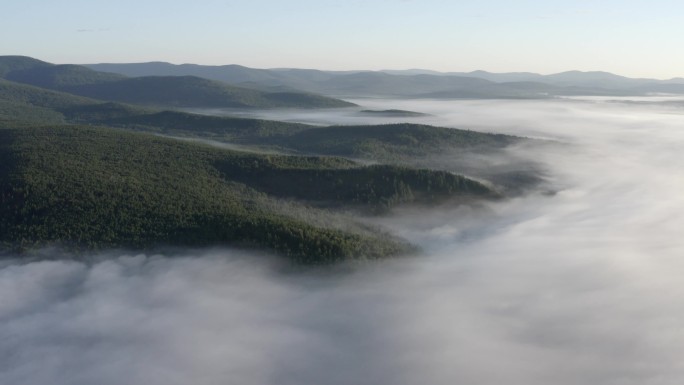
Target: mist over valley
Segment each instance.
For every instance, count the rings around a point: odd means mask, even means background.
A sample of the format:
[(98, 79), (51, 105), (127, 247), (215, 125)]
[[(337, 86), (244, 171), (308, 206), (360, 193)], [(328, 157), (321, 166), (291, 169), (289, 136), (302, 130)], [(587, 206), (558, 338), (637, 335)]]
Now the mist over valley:
[[(579, 97), (543, 100), (443, 100), (358, 98), (345, 100), (359, 106), (336, 109), (192, 109), (205, 115), (139, 110), (68, 99), (71, 110), (47, 108), (47, 96), (65, 101), (61, 94), (43, 93), (43, 102), (4, 103), (15, 111), (28, 108), (62, 121), (49, 130), (30, 122), (8, 123), (15, 115), (3, 115), (4, 124), (31, 131), (4, 131), (17, 152), (36, 142), (49, 149), (47, 141), (29, 141), (28, 133), (44, 135), (56, 143), (67, 134), (78, 154), (90, 154), (90, 135), (96, 135), (104, 152), (109, 139), (177, 156), (194, 165), (185, 177), (225, 198), (211, 171), (219, 164), (202, 161), (227, 158), (220, 146), (229, 146), (233, 158), (266, 163), (260, 154), (335, 155), (341, 158), (312, 158), (303, 163), (295, 158), (270, 158), (261, 179), (241, 179), (245, 185), (267, 194), (251, 196), (251, 204), (287, 215), (289, 226), (315, 226), (362, 235), (369, 245), (399, 239), (417, 247), (392, 258), (349, 260), (321, 266), (294, 265), (277, 243), (267, 251), (222, 246), (132, 250), (119, 248), (74, 252), (60, 248), (36, 248), (27, 254), (6, 253), (1, 264), (0, 337), (2, 383), (98, 384), (218, 384), (227, 381), (244, 384), (361, 383), (398, 384), (506, 383), (511, 384), (678, 384), (683, 375), (681, 317), (682, 221), (681, 176), (684, 115), (678, 97)], [(269, 190), (269, 178), (294, 178), (306, 169), (326, 169), (343, 179), (352, 161), (455, 172), (492, 187), (506, 198), (396, 206), (380, 215), (339, 214), (308, 206), (318, 223), (300, 212), (300, 203), (278, 200), (279, 190)], [(413, 146), (386, 136), (389, 129), (414, 139), (427, 132), (438, 142), (462, 143), (451, 152), (428, 141)], [(506, 190), (494, 175), (531, 175), (536, 178), (522, 190)], [(85, 125), (94, 114), (115, 128), (58, 128), (78, 116)], [(356, 129), (374, 147), (358, 147), (357, 141), (328, 143), (324, 139), (345, 133), (351, 138)], [(285, 194), (314, 202), (334, 195), (306, 189)], [(169, 138), (146, 135), (156, 133), (212, 143), (186, 147)], [(419, 112), (411, 117), (358, 113), (363, 110)], [(234, 169), (231, 179), (239, 182), (241, 169)], [(343, 216), (350, 222), (329, 225)], [(255, 155), (243, 155), (243, 148), (251, 148)], [(197, 210), (206, 210), (198, 195)], [(202, 133), (188, 130), (194, 124)]]
[(684, 129), (684, 53), (681, 49), (683, 2), (670, 0), (634, 1), (374, 0), (132, 1), (101, 2), (24, 0), (3, 2), (0, 47), (0, 385), (454, 385), (679, 385), (684, 383), (684, 260)]

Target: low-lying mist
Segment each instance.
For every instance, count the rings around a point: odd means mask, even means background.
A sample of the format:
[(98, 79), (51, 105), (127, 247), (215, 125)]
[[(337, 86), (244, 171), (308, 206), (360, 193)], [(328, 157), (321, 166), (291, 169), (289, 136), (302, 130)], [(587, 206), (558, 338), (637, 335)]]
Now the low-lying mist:
[[(68, 260), (4, 261), (0, 270), (0, 384), (279, 384), (622, 384), (680, 384), (684, 379), (684, 281), (684, 196), (684, 110), (672, 104), (590, 100), (506, 101), (393, 101), (372, 99), (353, 101), (369, 109), (402, 109), (432, 114), (411, 121), (454, 127), (552, 139), (565, 142), (568, 146), (520, 150), (519, 156), (544, 165), (555, 194), (533, 193), (478, 208), (463, 207), (432, 210), (403, 210), (376, 222), (422, 247), (423, 255), (358, 265), (311, 269), (288, 266), (278, 258), (222, 249), (190, 250), (169, 256), (106, 252), (87, 261)], [(329, 114), (327, 121), (346, 123)]]

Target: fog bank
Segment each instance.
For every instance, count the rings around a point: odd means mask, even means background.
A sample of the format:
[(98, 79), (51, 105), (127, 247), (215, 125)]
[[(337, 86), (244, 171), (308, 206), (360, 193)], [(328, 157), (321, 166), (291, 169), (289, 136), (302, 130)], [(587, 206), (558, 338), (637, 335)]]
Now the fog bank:
[[(563, 140), (568, 147), (524, 151), (517, 155), (545, 164), (556, 195), (534, 193), (476, 210), (466, 207), (429, 211), (404, 210), (377, 223), (423, 247), (423, 256), (319, 270), (292, 268), (276, 258), (220, 249), (189, 251), (173, 257), (125, 253), (99, 255), (89, 262), (63, 260), (24, 262), (6, 261), (0, 267), (0, 384), (279, 384), (587, 384), (680, 384), (684, 379), (684, 306), (683, 302), (684, 192), (684, 111), (678, 105), (590, 99), (536, 101), (353, 101), (369, 109), (402, 109), (432, 114), (415, 121), (447, 126)], [(334, 114), (324, 118), (336, 122)]]

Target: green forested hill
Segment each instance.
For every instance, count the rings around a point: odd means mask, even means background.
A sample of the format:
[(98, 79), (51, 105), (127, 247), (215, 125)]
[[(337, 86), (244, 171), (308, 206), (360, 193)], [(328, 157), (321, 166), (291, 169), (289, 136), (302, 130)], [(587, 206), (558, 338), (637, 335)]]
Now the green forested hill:
[(397, 124), (354, 126), (338, 126), (316, 127), (298, 132), (286, 138), (278, 139), (276, 144), (304, 152), (388, 161), (419, 157), (444, 151), (480, 149), (484, 150), (499, 149), (520, 141), (520, 138), (507, 135), (484, 133), (473, 131), (405, 123)]
[(387, 117), (401, 117), (406, 118), (417, 117), (428, 116), (428, 114), (412, 111), (396, 109), (388, 109), (386, 110), (363, 110), (359, 112), (361, 115), (365, 115)]
[[(83, 66), (75, 65), (65, 64), (63, 65), (44, 65), (34, 66), (21, 70), (10, 71), (4, 76), (7, 80), (55, 90), (66, 90), (84, 85), (101, 84), (126, 79), (126, 76), (110, 73), (95, 71)], [(0, 57), (0, 64), (2, 60)]]
[(384, 161), (420, 156), (445, 150), (458, 150), (480, 148), (499, 149), (521, 140), (511, 136), (407, 123), (369, 126), (340, 126), (320, 127), (303, 124), (242, 118), (209, 116), (175, 111), (162, 111), (117, 103), (107, 103), (92, 99), (11, 82), (0, 79), (0, 120), (31, 122), (64, 122), (106, 125), (178, 136), (204, 138), (249, 145), (268, 146), (282, 150), (303, 153), (365, 158)]
[[(473, 198), (496, 198), (497, 194), (482, 184), (464, 177), (441, 171), (423, 170), (387, 165), (376, 165), (360, 167), (352, 163), (341, 163), (341, 159), (335, 162), (332, 167), (328, 163), (337, 158), (299, 157), (287, 157), (288, 162), (274, 161), (274, 156), (268, 156), (250, 160), (248, 164), (237, 163), (232, 160), (219, 162), (216, 167), (231, 180), (242, 182), (251, 187), (277, 197), (290, 198), (344, 208), (359, 207), (376, 212), (381, 212), (405, 203), (418, 203), (434, 205), (447, 200), (458, 200), (462, 203)], [(325, 165), (320, 164), (325, 159)]]
[[(132, 116), (157, 112), (158, 110), (137, 106), (119, 103), (105, 102), (100, 100), (71, 94), (6, 80), (0, 78), (0, 101), (10, 104), (20, 104), (30, 107), (35, 107), (51, 109), (58, 113), (65, 113), (65, 117), (83, 121), (95, 121), (99, 119), (106, 119), (124, 116)], [(31, 117), (23, 115), (15, 115), (15, 120), (24, 120)]]
[(0, 79), (0, 100), (19, 104), (21, 103), (39, 107), (57, 109), (82, 105), (99, 103), (99, 101), (79, 96), (38, 87)]
[(88, 122), (106, 119), (111, 119), (122, 116), (128, 116), (151, 113), (143, 108), (112, 103), (106, 103), (93, 99), (0, 79), (0, 122), (9, 122), (37, 124), (44, 123), (62, 123), (74, 121), (79, 122)]
[(60, 90), (79, 95), (104, 100), (155, 106), (176, 107), (212, 107), (235, 108), (288, 108), (292, 107), (307, 108), (328, 108), (353, 106), (353, 104), (340, 100), (312, 94), (296, 93), (271, 93), (228, 85), (217, 82), (196, 77), (147, 77), (124, 79), (116, 81), (62, 87)]
[[(391, 167), (365, 167), (337, 158), (296, 157), (259, 155), (230, 151), (143, 134), (128, 133), (113, 129), (72, 126), (50, 126), (0, 130), (0, 240), (8, 247), (31, 247), (54, 242), (73, 247), (144, 247), (156, 245), (233, 245), (266, 248), (302, 261), (316, 263), (352, 258), (371, 258), (396, 254), (408, 249), (406, 244), (374, 231), (347, 230), (310, 221), (307, 217), (320, 217), (313, 208), (302, 205), (323, 203), (338, 208), (365, 207), (372, 210), (385, 209), (397, 204), (419, 201), (423, 197), (489, 198), (496, 196), (484, 185), (448, 174)], [(296, 209), (281, 210), (275, 197), (296, 199)]]
[[(231, 142), (243, 144), (259, 144), (267, 138), (280, 137), (288, 137), (298, 132), (313, 128), (313, 126), (303, 124), (244, 118), (210, 116), (173, 111), (162, 111), (148, 114), (131, 114), (114, 117), (109, 116), (95, 121), (95, 123), (104, 124), (145, 131), (162, 133), (166, 135), (211, 139), (226, 142)], [(94, 110), (102, 107), (93, 107)]]
[(64, 115), (57, 110), (59, 108), (87, 103), (86, 99), (39, 88), (15, 83), (0, 79), (0, 122), (46, 123), (65, 123)]
[(47, 67), (52, 66), (52, 64), (45, 62), (32, 58), (24, 56), (19, 56), (15, 55), (13, 56), (0, 56), (0, 77), (4, 77), (11, 72), (27, 70), (34, 68), (41, 67)]
[[(508, 152), (510, 146), (525, 145), (538, 145), (542, 142), (514, 136), (408, 123), (359, 126), (337, 126), (319, 127), (302, 124), (239, 118), (208, 116), (166, 111), (157, 113), (143, 114), (99, 121), (99, 123), (179, 137), (205, 139), (244, 146), (254, 147), (271, 152), (306, 155), (338, 156), (357, 160), (449, 171), (489, 181), (506, 194), (521, 194), (543, 182), (543, 171), (535, 165), (517, 159)], [(500, 160), (496, 167), (486, 161), (488, 155)], [(509, 159), (501, 164), (500, 159)]]
[[(376, 126), (340, 126), (326, 127), (253, 119), (207, 116), (104, 101), (0, 79), (0, 248), (28, 249), (52, 243), (77, 248), (231, 245), (267, 249), (310, 264), (357, 258), (375, 258), (402, 253), (411, 248), (404, 242), (351, 220), (343, 212), (383, 213), (398, 205), (413, 204), (430, 205), (450, 201), (460, 203), (496, 198), (498, 194), (479, 182), (447, 172), (386, 165), (364, 166), (342, 158), (317, 156), (323, 154), (407, 164), (416, 157), (445, 150), (481, 148), (502, 148), (520, 138), (412, 124)], [(154, 136), (149, 133), (205, 139), (293, 154), (299, 156), (271, 155), (225, 150), (190, 142)], [(45, 65), (21, 60), (12, 66)]]
[(199, 115), (180, 112), (164, 111), (157, 113), (131, 115), (101, 120), (97, 123), (186, 137), (208, 138), (220, 141), (271, 147), (279, 150), (310, 154), (329, 155), (389, 161), (436, 154), (442, 151), (467, 150), (496, 150), (520, 142), (522, 138), (506, 135), (407, 123), (379, 125), (333, 126), (320, 127), (304, 124), (241, 118)]

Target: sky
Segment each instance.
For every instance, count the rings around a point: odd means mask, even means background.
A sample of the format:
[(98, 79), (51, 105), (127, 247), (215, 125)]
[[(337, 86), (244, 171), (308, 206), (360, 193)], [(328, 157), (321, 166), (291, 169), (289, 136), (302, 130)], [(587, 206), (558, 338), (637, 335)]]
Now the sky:
[(111, 1), (89, 0), (4, 0), (2, 7), (4, 17), (0, 29), (0, 55), (25, 55), (55, 63), (85, 63), (162, 61), (213, 65), (236, 64), (259, 68), (290, 67), (332, 70), (420, 68), (447, 71), (536, 72), (546, 74), (572, 70), (601, 70), (632, 77), (668, 78), (684, 76), (684, 52), (681, 41), (684, 31), (684, 2), (676, 0), (515, 0), (239, 0), (127, 0)]

